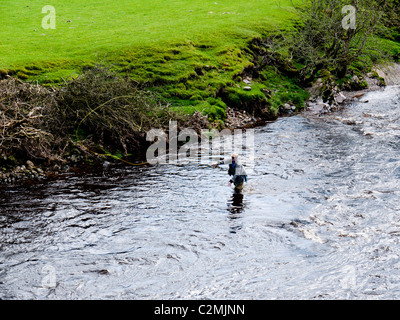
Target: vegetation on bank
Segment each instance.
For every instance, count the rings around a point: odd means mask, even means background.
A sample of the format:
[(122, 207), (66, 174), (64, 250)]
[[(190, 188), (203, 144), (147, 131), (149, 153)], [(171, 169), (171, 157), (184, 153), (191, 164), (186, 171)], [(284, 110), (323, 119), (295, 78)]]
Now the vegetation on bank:
[(182, 125), (195, 125), (194, 118), (204, 126), (224, 127), (227, 106), (245, 110), (255, 116), (272, 119), (277, 117), (282, 106), (288, 103), (301, 110), (309, 96), (305, 89), (319, 79), (323, 80), (325, 101), (332, 101), (334, 89), (361, 89), (367, 84), (361, 79), (375, 64), (400, 58), (400, 25), (398, 17), (399, 1), (364, 0), (351, 2), (357, 9), (357, 29), (344, 29), (342, 25), (343, 14), (341, 7), (350, 4), (343, 0), (220, 1), (180, 0), (165, 2), (160, 0), (138, 1), (134, 0), (106, 1), (52, 1), (57, 13), (57, 29), (41, 29), (41, 3), (19, 0), (0, 3), (0, 7), (8, 22), (0, 32), (0, 75), (3, 79), (0, 84), (1, 164), (5, 167), (16, 165), (20, 159), (30, 159), (37, 163), (64, 162), (76, 153), (85, 158), (90, 155), (137, 158), (137, 153), (145, 142), (144, 133), (152, 127), (165, 127), (171, 119), (178, 119)]
[[(245, 1), (241, 0), (229, 1), (178, 0), (166, 2), (160, 0), (140, 1), (136, 0), (111, 2), (107, 0), (82, 2), (75, 0), (67, 2), (56, 0), (51, 3), (56, 10), (56, 29), (42, 29), (41, 20), (45, 15), (41, 13), (42, 6), (39, 2), (13, 1), (3, 1), (0, 5), (0, 10), (5, 13), (5, 20), (10, 22), (0, 32), (2, 54), (0, 62), (0, 74), (10, 74), (23, 80), (36, 81), (47, 86), (62, 85), (64, 80), (76, 76), (97, 64), (111, 65), (119, 74), (127, 76), (159, 93), (174, 106), (190, 114), (199, 111), (210, 116), (211, 120), (224, 120), (226, 104), (218, 95), (223, 88), (236, 88), (239, 84), (242, 90), (236, 90), (241, 96), (239, 100), (248, 101), (249, 97), (240, 78), (243, 71), (253, 65), (253, 54), (247, 48), (252, 39), (262, 37), (266, 30), (286, 30), (291, 28), (291, 20), (294, 16), (290, 0)], [(256, 99), (265, 98), (261, 89), (265, 87), (258, 85), (252, 92)]]

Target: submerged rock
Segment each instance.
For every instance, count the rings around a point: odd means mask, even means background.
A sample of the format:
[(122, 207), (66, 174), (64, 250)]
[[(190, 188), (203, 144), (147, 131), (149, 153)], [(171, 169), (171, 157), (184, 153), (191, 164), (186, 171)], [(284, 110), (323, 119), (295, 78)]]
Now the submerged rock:
[(335, 98), (335, 101), (339, 104), (341, 104), (345, 102), (347, 98), (346, 97), (341, 91)]

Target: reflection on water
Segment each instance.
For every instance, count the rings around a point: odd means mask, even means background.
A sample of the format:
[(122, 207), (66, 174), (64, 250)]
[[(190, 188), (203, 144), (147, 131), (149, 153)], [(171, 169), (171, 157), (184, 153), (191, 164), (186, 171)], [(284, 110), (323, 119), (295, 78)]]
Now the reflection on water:
[(233, 214), (240, 214), (243, 210), (244, 209), (243, 198), (244, 197), (241, 191), (234, 191), (234, 192), (230, 201), (228, 210)]
[(239, 193), (226, 185), (227, 176), (226, 169), (195, 165), (144, 167), (129, 167), (111, 166), (105, 171), (80, 177), (69, 175), (63, 179), (21, 188), (0, 189), (0, 299), (119, 299), (253, 299), (400, 298), (400, 205), (399, 201), (400, 139), (398, 87), (389, 87), (385, 91), (368, 94), (368, 103), (355, 104), (341, 112), (317, 117), (302, 115), (281, 119), (256, 130), (255, 140), (256, 162), (244, 190)]
[(242, 191), (241, 191), (234, 189), (234, 191), (230, 200), (228, 203), (228, 209), (226, 209), (230, 212), (229, 216), (229, 220), (230, 218), (232, 222), (231, 230), (230, 231), (231, 233), (235, 233), (239, 230), (241, 229), (240, 220), (245, 206), (243, 202), (244, 195), (243, 195)]

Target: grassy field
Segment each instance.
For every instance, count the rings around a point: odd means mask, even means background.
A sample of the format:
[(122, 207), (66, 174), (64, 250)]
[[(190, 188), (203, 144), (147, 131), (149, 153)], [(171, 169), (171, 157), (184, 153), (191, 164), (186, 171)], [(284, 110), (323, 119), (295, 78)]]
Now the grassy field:
[[(272, 29), (285, 26), (290, 15), (289, 0), (232, 0), (205, 1), (201, 0), (172, 0), (168, 1), (156, 0), (141, 1), (137, 0), (90, 0), (84, 1), (76, 0), (64, 1), (58, 0), (50, 1), (4, 0), (0, 4), (3, 24), (0, 33), (0, 48), (1, 52), (0, 65), (2, 69), (21, 67), (33, 64), (50, 68), (50, 64), (63, 65), (86, 62), (101, 61), (121, 52), (152, 54), (151, 50), (162, 50), (168, 47), (183, 46), (193, 43), (199, 45), (226, 48), (240, 44), (263, 31), (265, 27)], [(42, 20), (45, 15), (40, 10), (50, 3), (56, 10), (56, 29), (42, 29)]]
[[(83, 68), (92, 66), (96, 63), (111, 64), (122, 74), (126, 74), (138, 81), (156, 87), (166, 99), (190, 113), (197, 110), (212, 114), (214, 118), (223, 118), (225, 104), (214, 97), (222, 87), (233, 86), (233, 78), (251, 64), (251, 57), (244, 49), (250, 40), (267, 32), (290, 27), (290, 22), (293, 17), (290, 0), (149, 0), (145, 1), (133, 0), (72, 0), (66, 1), (56, 0), (50, 1), (2, 0), (0, 4), (3, 22), (0, 31), (0, 73), (8, 72), (25, 80), (34, 80), (40, 83), (53, 85), (82, 72)], [(47, 15), (41, 11), (45, 5), (52, 5), (56, 11), (56, 29), (42, 29), (42, 19)], [(261, 85), (253, 90), (252, 95), (263, 97)]]

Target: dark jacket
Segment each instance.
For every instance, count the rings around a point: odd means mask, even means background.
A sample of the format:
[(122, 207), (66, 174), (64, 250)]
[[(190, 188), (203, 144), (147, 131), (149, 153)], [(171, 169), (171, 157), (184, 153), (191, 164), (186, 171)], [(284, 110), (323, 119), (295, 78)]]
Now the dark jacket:
[(247, 182), (247, 175), (245, 171), (244, 166), (237, 161), (232, 163), (232, 159), (228, 159), (220, 162), (219, 164), (229, 164), (228, 175), (233, 176), (230, 182), (234, 183), (235, 186), (241, 185), (243, 182)]

